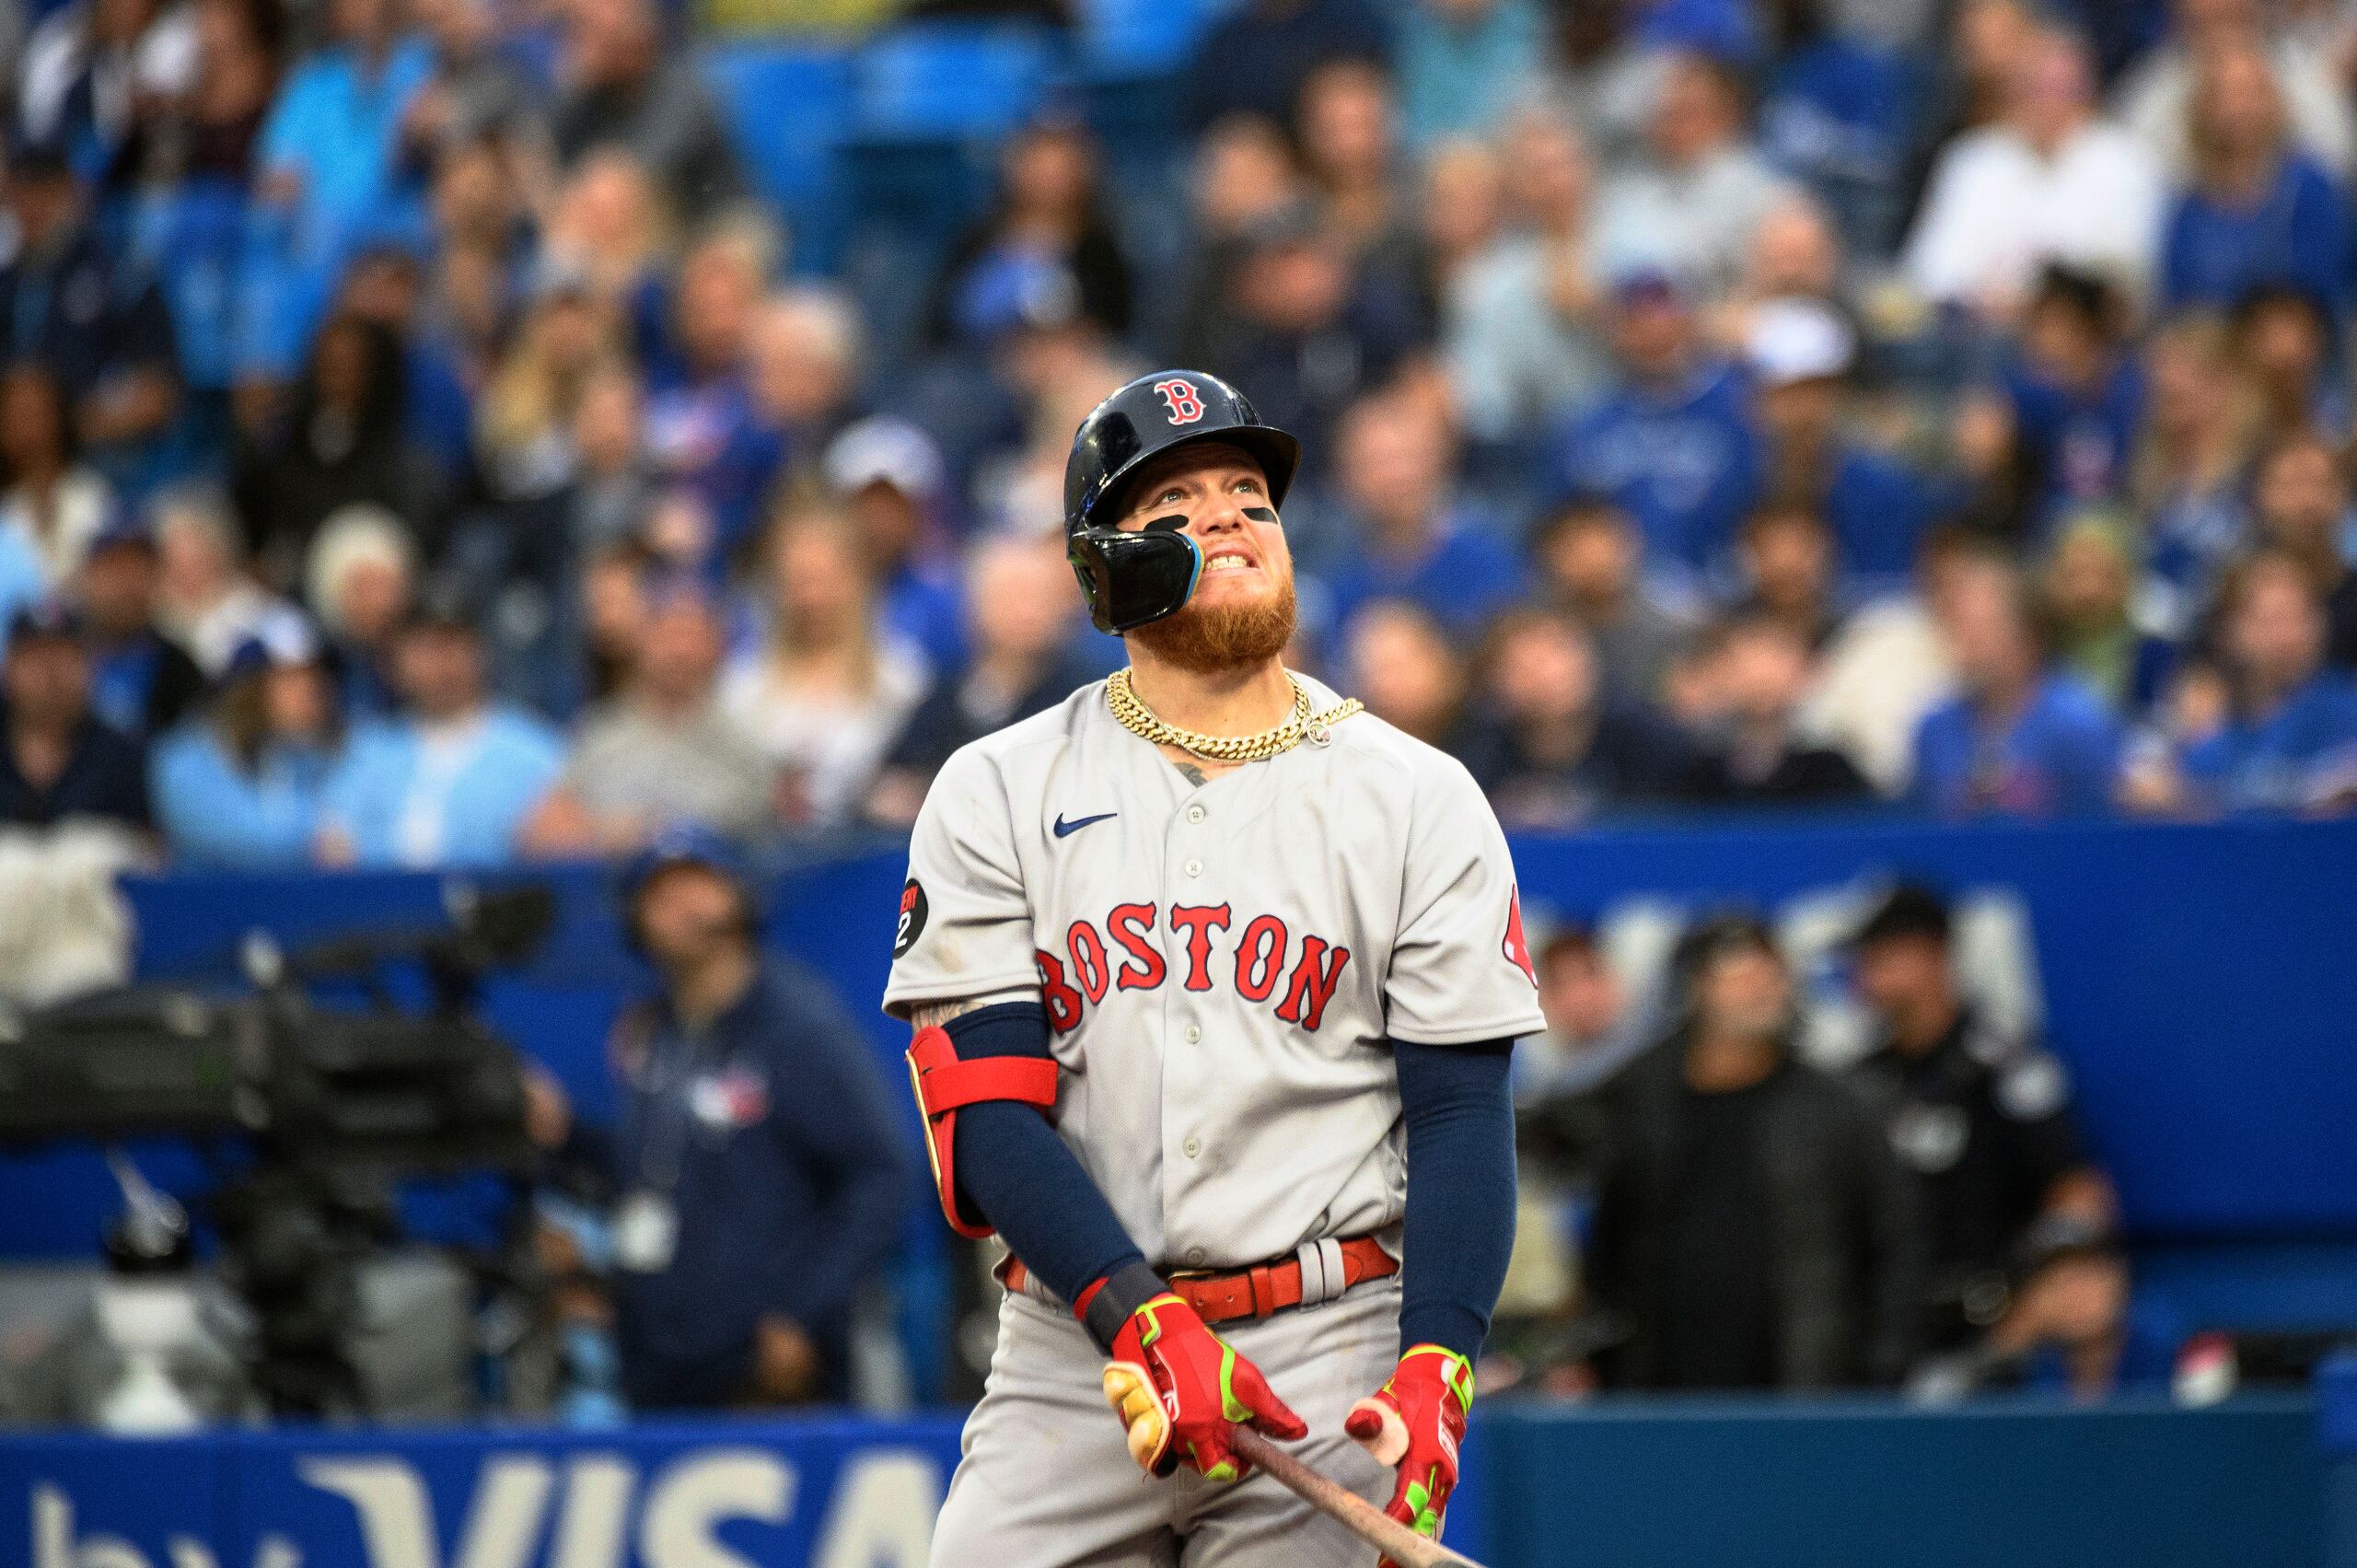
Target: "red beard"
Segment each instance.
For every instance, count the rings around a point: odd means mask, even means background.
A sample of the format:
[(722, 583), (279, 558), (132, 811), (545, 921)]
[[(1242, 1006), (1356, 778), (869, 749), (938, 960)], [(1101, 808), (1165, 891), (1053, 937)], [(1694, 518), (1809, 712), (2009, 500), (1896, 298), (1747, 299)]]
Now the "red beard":
[(1165, 662), (1193, 674), (1207, 675), (1260, 664), (1280, 655), (1294, 635), (1297, 609), (1295, 590), (1289, 570), (1278, 583), (1276, 591), (1246, 603), (1213, 606), (1191, 601), (1171, 617), (1137, 628), (1129, 633)]

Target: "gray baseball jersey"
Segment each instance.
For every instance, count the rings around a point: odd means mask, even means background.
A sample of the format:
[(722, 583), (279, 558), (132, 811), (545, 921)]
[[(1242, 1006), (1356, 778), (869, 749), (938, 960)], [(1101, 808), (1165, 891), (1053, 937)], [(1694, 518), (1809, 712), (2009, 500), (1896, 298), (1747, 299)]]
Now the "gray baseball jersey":
[[(1467, 1045), (1542, 1028), (1507, 845), (1485, 798), (1459, 762), (1364, 713), (1276, 757), (1192, 785), (1155, 747), (1120, 726), (1099, 684), (958, 752), (935, 780), (916, 825), (886, 1008), (901, 1016), (923, 1002), (1036, 993), (1047, 1007), (1060, 1074), (1055, 1123), (1151, 1262), (1167, 1270), (1246, 1267), (1322, 1239), (1390, 1230), (1403, 1215), (1406, 1171), (1391, 1040)], [(1338, 698), (1305, 679), (1320, 712)]]

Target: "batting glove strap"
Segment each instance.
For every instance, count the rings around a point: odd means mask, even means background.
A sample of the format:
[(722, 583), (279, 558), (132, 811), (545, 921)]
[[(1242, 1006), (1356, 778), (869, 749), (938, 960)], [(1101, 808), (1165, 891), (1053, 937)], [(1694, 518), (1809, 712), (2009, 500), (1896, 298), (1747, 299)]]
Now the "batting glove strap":
[(1458, 1455), (1475, 1388), (1472, 1370), (1466, 1358), (1439, 1345), (1419, 1344), (1408, 1350), (1383, 1388), (1353, 1406), (1343, 1423), (1347, 1434), (1368, 1449), (1379, 1462), (1395, 1467), (1398, 1481), (1387, 1513), (1425, 1537), (1438, 1538), (1449, 1497), (1458, 1480)]
[(1256, 1366), (1210, 1330), (1191, 1307), (1167, 1291), (1140, 1305), (1117, 1331), (1102, 1382), (1108, 1401), (1124, 1423), (1131, 1455), (1152, 1475), (1168, 1475), (1182, 1458), (1211, 1481), (1239, 1480), (1248, 1468), (1235, 1454), (1229, 1438), (1234, 1425), (1248, 1423), (1284, 1441), (1306, 1436), (1307, 1427), (1272, 1393)]

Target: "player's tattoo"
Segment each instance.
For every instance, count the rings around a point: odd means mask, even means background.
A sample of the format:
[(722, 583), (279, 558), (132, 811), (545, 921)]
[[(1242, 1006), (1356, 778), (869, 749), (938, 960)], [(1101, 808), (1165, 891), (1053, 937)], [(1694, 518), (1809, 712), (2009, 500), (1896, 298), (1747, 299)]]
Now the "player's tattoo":
[(1206, 776), (1200, 767), (1190, 761), (1177, 761), (1173, 764), (1191, 784), (1200, 787), (1206, 784)]
[(919, 1005), (911, 1009), (911, 1021), (913, 1028), (919, 1029), (946, 1025), (949, 1021), (977, 1009), (982, 1004), (975, 999), (961, 999), (950, 1002)]

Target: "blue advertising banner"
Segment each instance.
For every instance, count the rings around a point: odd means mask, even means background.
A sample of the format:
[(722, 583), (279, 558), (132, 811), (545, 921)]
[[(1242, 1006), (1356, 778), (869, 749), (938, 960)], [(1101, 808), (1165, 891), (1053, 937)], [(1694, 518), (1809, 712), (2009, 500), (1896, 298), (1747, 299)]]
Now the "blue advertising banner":
[(946, 1417), (900, 1424), (851, 1420), (638, 1426), (605, 1434), (458, 1430), (324, 1434), (293, 1429), (142, 1443), (87, 1437), (0, 1439), (0, 1561), (41, 1568), (924, 1568), (933, 1523), (957, 1456), (958, 1420)]
[[(1870, 1400), (1809, 1404), (1702, 1400), (1573, 1407), (1503, 1403), (1478, 1411), (1446, 1539), (1492, 1568), (1980, 1568), (1995, 1562), (2052, 1568), (2327, 1568), (2332, 1501), (2316, 1400), (2265, 1396), (2200, 1411), (2131, 1400), (2094, 1409), (2022, 1399), (1933, 1412)], [(147, 1443), (75, 1436), (0, 1436), (0, 1563), (12, 1568), (927, 1568), (933, 1522), (958, 1456), (954, 1417), (900, 1422), (829, 1419), (639, 1426), (596, 1435), (523, 1429), (237, 1433)]]

